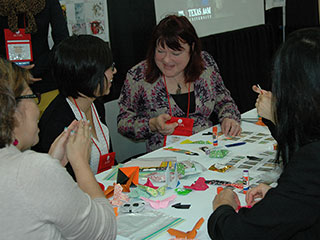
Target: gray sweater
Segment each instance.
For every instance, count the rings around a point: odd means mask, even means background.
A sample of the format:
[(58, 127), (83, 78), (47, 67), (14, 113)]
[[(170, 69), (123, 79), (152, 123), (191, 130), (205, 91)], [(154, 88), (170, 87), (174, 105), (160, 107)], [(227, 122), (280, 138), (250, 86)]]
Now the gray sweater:
[(113, 210), (107, 199), (101, 198), (92, 200), (87, 194), (83, 192), (57, 160), (52, 158), (47, 154), (43, 154), (30, 151), (20, 152), (15, 146), (10, 146), (5, 148), (0, 149), (0, 239), (12, 240), (23, 239), (43, 240), (48, 239), (78, 239), (76, 240), (112, 239), (116, 239), (116, 222)]

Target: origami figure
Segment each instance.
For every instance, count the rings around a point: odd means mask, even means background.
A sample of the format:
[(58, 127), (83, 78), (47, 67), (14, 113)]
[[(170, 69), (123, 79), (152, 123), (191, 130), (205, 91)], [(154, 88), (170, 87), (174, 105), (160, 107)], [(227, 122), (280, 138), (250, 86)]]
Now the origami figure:
[(197, 230), (201, 227), (204, 221), (204, 218), (200, 218), (191, 231), (185, 232), (174, 229), (171, 228), (166, 231), (171, 235), (177, 237), (175, 238), (186, 239), (193, 239), (195, 238), (197, 234)]

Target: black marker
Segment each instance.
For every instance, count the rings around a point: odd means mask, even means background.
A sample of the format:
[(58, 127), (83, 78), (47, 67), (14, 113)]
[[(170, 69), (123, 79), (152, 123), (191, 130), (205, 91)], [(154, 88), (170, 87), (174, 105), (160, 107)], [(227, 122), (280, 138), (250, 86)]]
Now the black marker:
[(246, 142), (240, 142), (236, 143), (230, 144), (225, 145), (225, 147), (231, 147), (238, 146), (246, 144)]

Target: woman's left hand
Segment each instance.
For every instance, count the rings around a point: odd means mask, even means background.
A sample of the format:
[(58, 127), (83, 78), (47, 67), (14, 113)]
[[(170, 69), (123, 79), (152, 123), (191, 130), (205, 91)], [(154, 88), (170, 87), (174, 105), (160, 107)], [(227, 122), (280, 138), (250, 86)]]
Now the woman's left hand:
[(69, 126), (69, 127), (62, 132), (55, 140), (52, 144), (49, 150), (49, 155), (56, 159), (60, 160), (61, 165), (64, 166), (68, 163), (68, 161), (66, 155), (66, 144), (71, 131), (76, 129), (78, 124), (78, 121), (74, 120)]
[(236, 193), (233, 190), (229, 189), (225, 189), (222, 191), (217, 195), (216, 196), (213, 201), (213, 210), (216, 210), (219, 206), (224, 205), (229, 205), (235, 209), (235, 210), (240, 206), (240, 202), (238, 197)]
[(221, 127), (222, 133), (227, 136), (237, 136), (241, 134), (242, 129), (240, 125), (236, 120), (228, 118), (224, 118), (222, 122), (221, 123)]

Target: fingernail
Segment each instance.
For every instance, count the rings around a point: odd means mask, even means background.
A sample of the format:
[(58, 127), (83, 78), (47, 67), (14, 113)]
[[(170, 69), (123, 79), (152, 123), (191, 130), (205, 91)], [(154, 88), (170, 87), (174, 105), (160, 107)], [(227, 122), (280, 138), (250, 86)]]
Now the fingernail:
[(64, 129), (65, 133), (68, 129), (68, 127), (65, 127)]
[(69, 133), (72, 135), (74, 135), (75, 132), (73, 130)]

